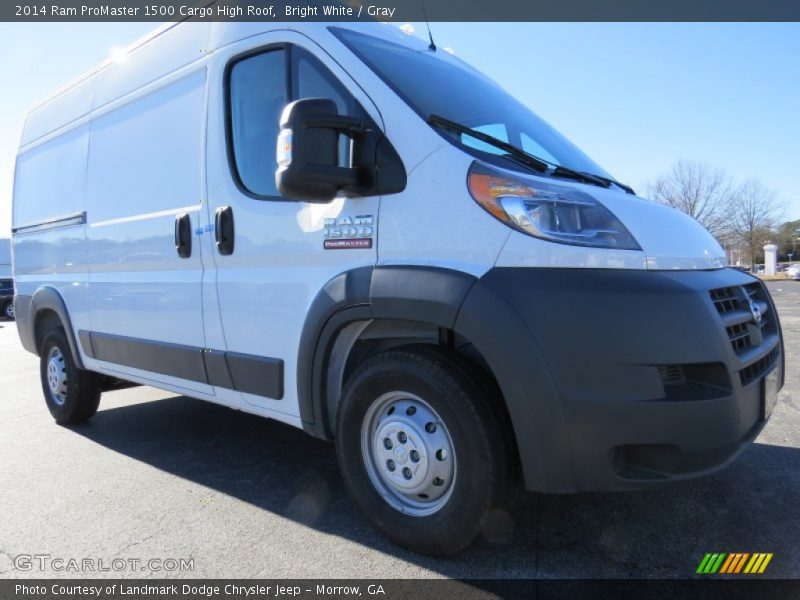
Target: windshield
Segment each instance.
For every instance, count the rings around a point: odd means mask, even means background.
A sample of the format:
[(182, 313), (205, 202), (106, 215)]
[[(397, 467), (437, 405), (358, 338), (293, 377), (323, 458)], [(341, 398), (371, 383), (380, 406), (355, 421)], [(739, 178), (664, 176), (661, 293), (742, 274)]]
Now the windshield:
[[(334, 33), (419, 114), (427, 121), (432, 115), (437, 115), (505, 141), (551, 164), (607, 177), (607, 173), (557, 131), (491, 80), (462, 61), (441, 50), (432, 51), (416, 38), (406, 37), (402, 44), (345, 29), (335, 28)], [(505, 151), (464, 133), (451, 132), (448, 137), (473, 150), (492, 155), (504, 155)]]

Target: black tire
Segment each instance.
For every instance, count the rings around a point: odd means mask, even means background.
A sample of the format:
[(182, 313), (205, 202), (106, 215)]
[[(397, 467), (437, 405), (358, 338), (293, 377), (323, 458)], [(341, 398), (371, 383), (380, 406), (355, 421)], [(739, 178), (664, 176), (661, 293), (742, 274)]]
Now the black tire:
[[(398, 545), (419, 553), (436, 556), (453, 554), (463, 549), (492, 527), (498, 513), (504, 516), (514, 472), (515, 456), (505, 424), (491, 404), (494, 399), (487, 393), (489, 388), (480, 385), (475, 374), (470, 374), (459, 359), (436, 347), (418, 345), (385, 351), (368, 359), (348, 378), (337, 418), (336, 445), (339, 464), (348, 489), (376, 528)], [(383, 434), (366, 433), (362, 445), (362, 425), (369, 432), (383, 432), (382, 428), (371, 428), (372, 415), (380, 415), (376, 408), (396, 391), (425, 402), (437, 415), (452, 444), (454, 467), (453, 479), (443, 504), (430, 514), (407, 514), (417, 508), (402, 506), (406, 497), (416, 500), (413, 494), (400, 497), (386, 481), (395, 472), (380, 474), (383, 456), (371, 459), (382, 451), (370, 449), (380, 444)], [(394, 407), (386, 408), (379, 426), (392, 420)], [(425, 433), (416, 430), (424, 442)], [(435, 466), (428, 450), (429, 463)]]
[(2, 314), (6, 319), (14, 320), (15, 316), (14, 308), (13, 304), (13, 300), (9, 300), (3, 305), (2, 310)]
[[(40, 348), (40, 372), (43, 391), (48, 408), (55, 421), (60, 424), (76, 424), (86, 421), (96, 413), (101, 395), (101, 378), (96, 373), (79, 369), (76, 365), (63, 329), (59, 328), (51, 331), (45, 336)], [(64, 377), (56, 392), (51, 389), (49, 374), (52, 359), (53, 366), (60, 365), (58, 369)]]

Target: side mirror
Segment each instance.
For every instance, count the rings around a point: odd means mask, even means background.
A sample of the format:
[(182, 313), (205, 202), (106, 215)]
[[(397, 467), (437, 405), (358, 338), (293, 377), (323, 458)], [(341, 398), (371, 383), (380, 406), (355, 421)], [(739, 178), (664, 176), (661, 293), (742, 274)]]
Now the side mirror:
[(285, 107), (281, 116), (276, 155), (278, 164), (275, 176), (278, 191), (287, 198), (322, 203), (331, 201), (342, 189), (356, 191), (362, 186), (362, 169), (351, 166), (340, 167), (339, 146), (339, 135), (346, 135), (352, 138), (364, 135), (365, 129), (360, 119), (338, 115), (335, 103), (330, 99), (313, 98), (294, 101)]

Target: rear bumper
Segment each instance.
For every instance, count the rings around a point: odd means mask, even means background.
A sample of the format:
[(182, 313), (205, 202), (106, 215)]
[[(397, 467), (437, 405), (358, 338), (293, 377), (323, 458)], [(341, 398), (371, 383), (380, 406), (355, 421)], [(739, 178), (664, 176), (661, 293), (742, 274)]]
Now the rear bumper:
[[(476, 332), (477, 344), (497, 376), (505, 396), (516, 435), (527, 488), (552, 492), (629, 489), (708, 474), (727, 465), (762, 429), (762, 379), (777, 368), (780, 386), (783, 382), (783, 346), (777, 314), (765, 287), (755, 278), (732, 269), (683, 272), (501, 268), (491, 270), (475, 284), (459, 318), (466, 328), (475, 327), (476, 310), (486, 316), (506, 311), (494, 331), (494, 342)], [(750, 308), (751, 301), (765, 315), (759, 326)]]

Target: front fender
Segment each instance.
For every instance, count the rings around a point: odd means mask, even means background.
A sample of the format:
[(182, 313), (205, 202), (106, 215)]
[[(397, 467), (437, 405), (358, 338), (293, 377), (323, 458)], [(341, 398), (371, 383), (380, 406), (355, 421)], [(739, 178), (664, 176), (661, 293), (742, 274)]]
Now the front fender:
[(484, 276), (471, 289), (460, 309), (454, 330), (472, 342), (487, 362), (502, 392), (512, 423), (519, 453), (526, 488), (533, 491), (566, 492), (575, 490), (575, 477), (571, 450), (566, 432), (566, 418), (559, 394), (541, 349), (526, 321), (488, 277)]

